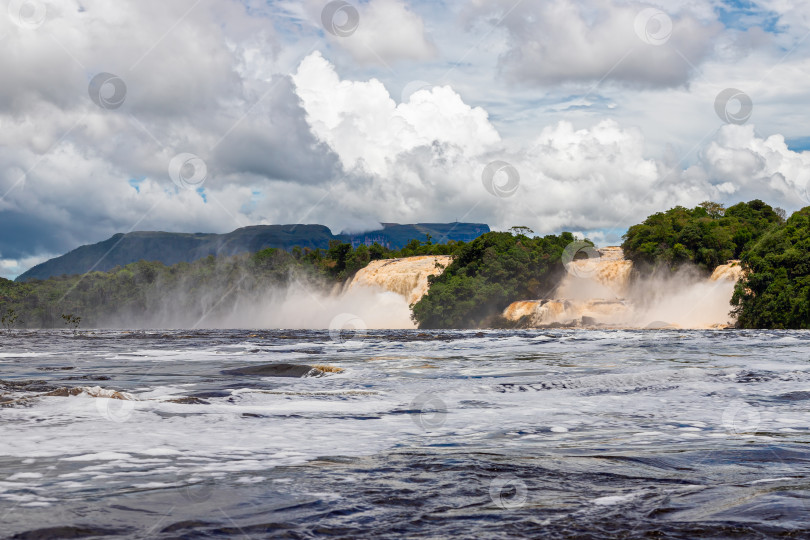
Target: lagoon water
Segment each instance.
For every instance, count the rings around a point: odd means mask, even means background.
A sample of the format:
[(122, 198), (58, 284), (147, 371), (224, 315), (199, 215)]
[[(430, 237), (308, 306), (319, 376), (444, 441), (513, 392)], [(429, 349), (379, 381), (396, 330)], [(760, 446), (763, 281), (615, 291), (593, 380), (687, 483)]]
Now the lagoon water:
[[(476, 538), (535, 537), (808, 537), (810, 524), (810, 333), (785, 331), (686, 331), (566, 330), (425, 332), (380, 330), (336, 339), (325, 331), (174, 331), (20, 332), (0, 339), (0, 536), (14, 538), (95, 537), (142, 538), (310, 537), (362, 538), (419, 536)], [(296, 377), (302, 369), (288, 368), (239, 375), (239, 368), (283, 364), (335, 366), (344, 370)]]

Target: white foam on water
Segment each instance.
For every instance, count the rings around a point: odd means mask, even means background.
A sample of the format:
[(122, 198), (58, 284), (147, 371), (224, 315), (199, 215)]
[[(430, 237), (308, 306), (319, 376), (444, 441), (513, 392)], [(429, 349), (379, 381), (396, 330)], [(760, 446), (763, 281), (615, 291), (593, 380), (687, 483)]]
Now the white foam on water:
[(596, 505), (616, 505), (627, 502), (631, 501), (636, 498), (642, 495), (643, 491), (638, 493), (632, 493), (624, 495), (612, 496), (607, 496), (594, 499), (592, 503)]
[(78, 455), (61, 458), (67, 461), (97, 461), (126, 460), (132, 459), (131, 455), (123, 453), (119, 453), (108, 451), (98, 452)]
[(14, 481), (24, 479), (31, 479), (42, 478), (42, 473), (20, 472), (11, 475), (5, 479), (8, 481)]
[[(201, 374), (176, 383), (153, 382), (147, 374), (133, 373), (134, 388), (121, 387), (127, 370), (119, 367), (108, 387), (132, 392), (135, 402), (85, 396), (32, 398), (28, 406), (4, 408), (0, 457), (20, 460), (15, 481), (0, 483), (0, 500), (46, 504), (59, 489), (70, 491), (93, 485), (127, 485), (135, 477), (144, 488), (170, 482), (161, 476), (193, 473), (205, 479), (232, 473), (250, 479), (279, 466), (302, 464), (321, 457), (374, 455), (395, 448), (415, 448), (438, 444), (464, 448), (507, 449), (529, 455), (595, 447), (618, 452), (641, 445), (674, 448), (698, 444), (736, 444), (744, 440), (767, 440), (767, 432), (779, 432), (786, 438), (806, 439), (809, 433), (802, 401), (773, 401), (774, 396), (808, 389), (810, 374), (799, 353), (804, 342), (773, 349), (773, 335), (705, 333), (666, 334), (651, 340), (649, 334), (625, 331), (574, 331), (538, 336), (490, 334), (447, 341), (374, 341), (336, 356), (310, 355), (310, 362), (338, 364), (347, 371), (318, 378), (224, 377), (218, 372), (227, 367), (280, 360), (274, 353), (264, 351), (236, 361), (221, 357), (200, 365), (202, 355), (178, 354), (172, 378), (182, 375), (184, 366), (208, 366)], [(728, 424), (736, 419), (726, 411), (733, 400), (750, 401), (758, 413), (758, 429), (745, 431)], [(209, 404), (178, 404), (165, 401), (209, 389), (208, 377), (228, 394), (204, 399)], [(739, 378), (753, 369), (771, 374), (753, 383), (738, 383)], [(74, 467), (68, 471), (46, 473), (38, 467), (55, 462)], [(663, 355), (638, 346), (656, 342), (665, 347)], [(279, 348), (312, 348), (312, 342), (272, 345)], [(259, 381), (269, 385), (260, 389), (248, 384)], [(161, 355), (147, 361), (172, 362)], [(33, 489), (37, 495), (20, 494), (23, 488)], [(594, 504), (617, 504), (610, 497)]]

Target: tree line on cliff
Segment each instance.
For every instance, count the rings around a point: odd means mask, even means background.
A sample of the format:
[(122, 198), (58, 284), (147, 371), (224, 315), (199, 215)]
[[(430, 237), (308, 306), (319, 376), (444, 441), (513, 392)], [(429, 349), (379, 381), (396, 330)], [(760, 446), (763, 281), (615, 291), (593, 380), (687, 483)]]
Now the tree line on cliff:
[[(412, 240), (401, 250), (391, 250), (377, 244), (356, 247), (335, 240), (327, 249), (268, 249), (252, 254), (205, 259), (170, 266), (142, 261), (105, 271), (19, 283), (0, 280), (0, 313), (13, 313), (16, 325), (32, 327), (60, 327), (66, 314), (83, 316), (85, 326), (106, 325), (116, 313), (147, 313), (173, 292), (182, 291), (180, 309), (195, 313), (214, 313), (235, 308), (235, 298), (301, 280), (327, 291), (345, 281), (373, 260), (418, 255), (451, 255), (454, 259), (442, 274), (431, 277), (428, 293), (413, 306), (413, 318), (420, 328), (473, 328), (500, 325), (499, 315), (513, 301), (550, 297), (565, 273), (562, 258), (566, 247), (576, 240), (570, 232), (539, 237), (523, 226), (507, 232), (488, 232), (470, 242), (433, 243), (429, 235), (424, 241)], [(741, 259), (745, 273), (735, 290), (730, 307), (742, 328), (810, 328), (810, 207), (796, 212), (786, 221), (784, 211), (756, 200), (727, 207), (709, 201), (689, 210), (680, 206), (652, 215), (626, 232), (622, 246), (638, 276), (677, 271), (688, 265), (707, 275), (729, 259)]]
[(672, 271), (685, 264), (693, 264), (707, 272), (729, 259), (740, 259), (744, 275), (736, 284), (730, 308), (739, 328), (756, 329), (810, 329), (810, 207), (803, 208), (787, 218), (783, 209), (773, 208), (759, 199), (725, 208), (715, 203), (705, 203), (691, 210), (679, 207), (651, 216), (641, 224), (631, 227), (625, 236), (624, 244), (625, 256), (632, 260), (636, 268), (643, 272)]
[(501, 325), (500, 314), (508, 305), (516, 300), (547, 297), (553, 292), (565, 272), (561, 259), (565, 248), (576, 240), (570, 232), (540, 237), (529, 237), (526, 233), (532, 232), (525, 228), (516, 228), (511, 232), (490, 232), (459, 248), (452, 262), (442, 274), (430, 277), (428, 293), (413, 306), (413, 318), (420, 328), (432, 329), (441, 328), (471, 328)]
[(295, 284), (303, 284), (309, 289), (327, 293), (374, 260), (421, 255), (449, 255), (465, 243), (452, 241), (437, 245), (429, 235), (423, 240), (412, 240), (401, 249), (392, 250), (378, 244), (353, 246), (349, 243), (332, 241), (327, 249), (309, 249), (296, 247), (289, 251), (270, 247), (256, 253), (217, 257), (211, 256), (192, 262), (183, 262), (169, 266), (159, 262), (141, 261), (114, 268), (106, 272), (92, 272), (80, 275), (64, 275), (47, 279), (16, 282), (0, 278), (0, 310), (6, 328), (52, 328), (66, 325), (64, 315), (81, 318), (82, 327), (117, 326), (132, 321), (154, 320), (154, 315), (167, 310), (180, 316), (163, 319), (204, 323), (239, 308), (240, 300), (259, 296), (271, 289), (284, 289)]
[(759, 200), (748, 201), (726, 208), (717, 203), (705, 202), (691, 210), (680, 206), (650, 216), (641, 223), (630, 227), (625, 235), (622, 246), (626, 258), (633, 261), (636, 271), (643, 274), (649, 274), (661, 271), (675, 271), (686, 265), (694, 266), (705, 273), (709, 273), (715, 268), (729, 260), (738, 259), (758, 241), (762, 234), (786, 221), (784, 210), (774, 208)]
[[(498, 316), (513, 301), (550, 298), (565, 272), (561, 259), (564, 250), (574, 239), (570, 233), (531, 238), (521, 234), (494, 233), (484, 235), (464, 246), (442, 275), (431, 278), (428, 294), (412, 308), (414, 320), (423, 328), (468, 328), (480, 326), (498, 326), (506, 322)], [(763, 234), (784, 222), (784, 212), (757, 200), (737, 204), (727, 209), (718, 203), (706, 202), (692, 209), (679, 206), (650, 216), (643, 222), (628, 229), (622, 245), (626, 258), (634, 262), (635, 278), (664, 273), (674, 273), (688, 266), (706, 275), (728, 260), (739, 258), (756, 244)]]
[(740, 255), (746, 274), (736, 285), (732, 301), (738, 326), (746, 328), (793, 329), (810, 329), (810, 206), (796, 212), (783, 224), (770, 228), (747, 250)]

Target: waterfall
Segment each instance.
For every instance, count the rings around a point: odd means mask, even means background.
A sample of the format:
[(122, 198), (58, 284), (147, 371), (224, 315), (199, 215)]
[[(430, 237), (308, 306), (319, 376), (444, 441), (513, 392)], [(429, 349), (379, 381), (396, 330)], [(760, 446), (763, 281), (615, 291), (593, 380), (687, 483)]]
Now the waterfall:
[(420, 300), (428, 290), (428, 276), (442, 273), (452, 260), (451, 256), (416, 256), (396, 259), (386, 259), (373, 261), (364, 268), (358, 271), (348, 287), (348, 291), (354, 291), (365, 288), (375, 288), (396, 293), (404, 297), (408, 305), (412, 305)]
[(719, 265), (713, 272), (710, 278), (710, 281), (729, 280), (736, 283), (743, 274), (742, 267), (739, 260), (732, 260), (723, 265)]
[(597, 250), (601, 257), (571, 261), (568, 273), (558, 288), (557, 295), (562, 298), (585, 300), (595, 298), (622, 298), (626, 293), (632, 269), (632, 261), (625, 260), (621, 247), (608, 247)]
[[(732, 325), (729, 302), (736, 282), (743, 274), (739, 261), (730, 261), (717, 267), (709, 278), (696, 278), (695, 274), (686, 271), (662, 278), (647, 278), (631, 281), (632, 262), (625, 259), (621, 247), (598, 248), (598, 257), (572, 261), (565, 276), (551, 297), (517, 301), (508, 306), (501, 315), (511, 321), (520, 321), (530, 327), (554, 326), (628, 328), (668, 327), (679, 328), (717, 328)], [(428, 289), (428, 276), (442, 273), (452, 260), (451, 256), (416, 256), (373, 261), (358, 272), (339, 296), (345, 302), (360, 295), (378, 298), (372, 304), (383, 301), (398, 305), (396, 312), (409, 312), (408, 307), (419, 301)], [(395, 323), (387, 322), (382, 327), (412, 327), (408, 319), (400, 313)]]
[(695, 278), (694, 273), (682, 272), (663, 278), (646, 278), (631, 282), (632, 261), (625, 260), (621, 247), (598, 248), (599, 257), (572, 261), (553, 298), (513, 302), (503, 313), (503, 317), (511, 321), (521, 321), (531, 327), (562, 326), (634, 328), (661, 327), (665, 320), (664, 326), (679, 328), (721, 328), (731, 325), (729, 304), (735, 283), (743, 275), (739, 261), (730, 261), (717, 267), (709, 279)]

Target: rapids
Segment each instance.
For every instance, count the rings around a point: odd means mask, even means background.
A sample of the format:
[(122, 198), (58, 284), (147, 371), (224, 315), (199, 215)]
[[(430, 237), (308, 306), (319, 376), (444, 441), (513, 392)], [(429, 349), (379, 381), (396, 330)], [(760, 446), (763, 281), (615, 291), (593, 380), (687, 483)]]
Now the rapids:
[(552, 538), (807, 538), (810, 533), (809, 333), (798, 331), (530, 329), (503, 331), (415, 331), (369, 330), (344, 343), (325, 331), (91, 331), (85, 332), (43, 331), (0, 334), (0, 538), (105, 538), (175, 540), (179, 538)]

